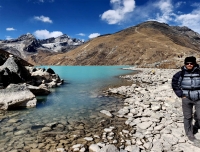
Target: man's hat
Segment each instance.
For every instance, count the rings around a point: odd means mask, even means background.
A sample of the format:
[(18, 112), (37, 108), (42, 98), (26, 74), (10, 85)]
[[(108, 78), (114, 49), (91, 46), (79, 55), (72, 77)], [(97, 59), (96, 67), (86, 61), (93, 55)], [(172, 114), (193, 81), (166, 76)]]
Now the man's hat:
[(193, 56), (189, 56), (191, 57), (186, 57), (184, 62), (186, 65), (187, 62), (191, 62), (195, 64), (196, 64), (196, 58)]

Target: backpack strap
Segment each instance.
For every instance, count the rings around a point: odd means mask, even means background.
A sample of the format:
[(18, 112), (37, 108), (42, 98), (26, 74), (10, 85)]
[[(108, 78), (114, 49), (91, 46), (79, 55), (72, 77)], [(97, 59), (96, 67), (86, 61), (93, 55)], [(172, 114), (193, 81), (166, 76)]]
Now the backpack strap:
[(182, 81), (185, 74), (185, 70), (182, 70), (178, 81), (179, 85), (180, 85)]
[[(185, 74), (185, 70), (182, 70), (181, 73), (181, 75), (180, 75), (182, 78), (182, 80)], [(199, 73), (200, 75), (200, 70)]]

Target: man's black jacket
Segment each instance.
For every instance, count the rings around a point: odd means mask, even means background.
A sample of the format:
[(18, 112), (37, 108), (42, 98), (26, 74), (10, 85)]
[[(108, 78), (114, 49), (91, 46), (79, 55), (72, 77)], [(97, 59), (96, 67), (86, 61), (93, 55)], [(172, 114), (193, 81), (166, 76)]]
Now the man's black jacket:
[(191, 70), (187, 70), (185, 66), (182, 67), (180, 71), (175, 74), (172, 79), (172, 87), (175, 93), (178, 97), (182, 97), (185, 96), (191, 99), (192, 100), (199, 100), (200, 98), (200, 71), (199, 66), (197, 63), (194, 68)]

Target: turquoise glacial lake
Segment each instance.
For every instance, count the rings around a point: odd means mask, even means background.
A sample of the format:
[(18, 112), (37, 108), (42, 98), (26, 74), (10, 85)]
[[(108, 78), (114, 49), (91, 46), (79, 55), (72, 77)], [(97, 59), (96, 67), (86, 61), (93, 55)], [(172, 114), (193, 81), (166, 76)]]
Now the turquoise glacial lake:
[[(72, 122), (83, 122), (91, 127), (97, 123), (99, 118), (100, 110), (116, 110), (117, 105), (122, 99), (115, 97), (107, 96), (102, 94), (102, 90), (107, 87), (112, 86), (117, 84), (124, 85), (120, 82), (125, 80), (118, 77), (121, 75), (130, 74), (134, 72), (130, 70), (124, 70), (121, 68), (126, 68), (129, 66), (49, 66), (45, 66), (40, 68), (46, 68), (50, 67), (59, 75), (61, 79), (64, 79), (64, 84), (58, 87), (51, 90), (52, 93), (47, 96), (37, 96), (38, 102), (35, 108), (26, 109), (22, 110), (8, 111), (9, 115), (9, 119), (5, 119), (0, 122), (1, 126), (1, 130), (0, 139), (2, 142), (2, 144), (9, 144), (10, 139), (13, 139), (18, 131), (27, 131), (26, 137), (32, 137), (36, 137), (38, 133), (33, 127), (34, 126), (39, 126), (54, 122), (58, 122), (64, 124), (72, 124)], [(23, 134), (16, 137), (17, 138), (22, 140), (25, 136)], [(10, 123), (11, 119), (18, 120), (14, 123)]]
[(58, 117), (65, 115), (72, 115), (80, 110), (83, 110), (87, 112), (82, 112), (81, 116), (88, 116), (88, 110), (96, 111), (95, 109), (98, 107), (99, 103), (102, 104), (107, 101), (111, 102), (116, 99), (114, 98), (103, 97), (103, 98), (99, 97), (103, 88), (117, 84), (121, 82), (119, 75), (129, 74), (134, 72), (130, 70), (125, 70), (121, 69), (129, 66), (49, 66), (43, 68), (51, 68), (59, 75), (61, 79), (64, 79), (64, 84), (59, 87), (52, 89), (52, 93), (45, 97), (38, 97), (39, 101), (37, 107), (32, 110), (31, 109), (31, 113), (35, 113), (39, 114), (46, 115), (53, 118)]

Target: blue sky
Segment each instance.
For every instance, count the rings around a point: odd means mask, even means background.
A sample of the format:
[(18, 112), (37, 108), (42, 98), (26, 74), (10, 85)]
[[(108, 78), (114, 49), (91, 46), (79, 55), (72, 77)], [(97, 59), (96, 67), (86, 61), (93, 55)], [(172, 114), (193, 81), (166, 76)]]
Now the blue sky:
[(114, 33), (126, 28), (130, 27), (149, 20), (153, 20), (169, 24), (169, 25), (186, 26), (190, 28), (196, 32), (200, 33), (200, 1), (198, 0), (147, 0), (0, 0), (0, 40), (16, 38), (23, 34), (30, 33), (34, 35), (39, 39), (43, 39), (51, 37), (55, 37), (66, 34), (72, 38), (87, 40), (103, 34)]

